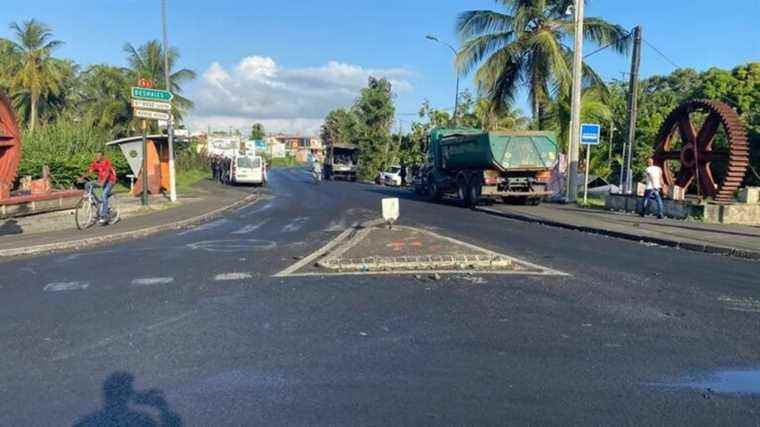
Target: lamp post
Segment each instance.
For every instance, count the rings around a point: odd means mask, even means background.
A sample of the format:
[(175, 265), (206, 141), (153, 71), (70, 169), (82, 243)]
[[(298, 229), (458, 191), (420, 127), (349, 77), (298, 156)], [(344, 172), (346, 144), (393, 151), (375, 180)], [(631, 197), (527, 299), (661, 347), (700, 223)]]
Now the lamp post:
[[(456, 71), (456, 92), (455, 96), (454, 119), (455, 125), (457, 124), (458, 116), (458, 111), (459, 89), (459, 84), (460, 78), (458, 69)], [(427, 35), (426, 39), (436, 42), (445, 46), (449, 48), (453, 53), (456, 59), (457, 51), (453, 46), (448, 43), (442, 41), (435, 36), (431, 35)]]
[[(169, 166), (169, 186), (170, 200), (175, 203), (177, 198), (176, 191), (176, 173), (175, 166), (173, 120), (173, 114), (170, 110), (169, 119), (167, 123)], [(163, 48), (164, 58), (164, 73), (166, 90), (171, 92), (169, 63), (168, 54), (169, 50), (167, 30), (167, 19), (166, 0), (161, 0)]]
[(568, 185), (566, 197), (569, 203), (575, 203), (577, 198), (578, 186), (578, 168), (580, 144), (580, 124), (582, 88), (583, 42), (584, 4), (584, 0), (575, 0), (574, 9), (574, 19), (575, 25), (573, 75), (571, 119), (570, 130), (570, 138), (568, 150)]

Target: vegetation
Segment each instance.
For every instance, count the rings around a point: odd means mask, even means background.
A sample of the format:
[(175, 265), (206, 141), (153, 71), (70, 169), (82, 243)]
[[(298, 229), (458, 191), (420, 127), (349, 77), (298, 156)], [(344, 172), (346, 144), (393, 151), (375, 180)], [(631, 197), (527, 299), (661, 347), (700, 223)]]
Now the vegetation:
[(392, 99), (392, 88), (389, 80), (370, 77), (367, 86), (361, 93), (350, 110), (341, 109), (330, 112), (326, 118), (321, 131), (323, 141), (329, 144), (334, 143), (351, 144), (359, 147), (359, 168), (358, 172), (360, 179), (371, 180), (375, 178), (380, 170), (387, 166), (397, 148), (391, 135), (391, 129), (395, 113), (395, 109)]
[(265, 136), (266, 134), (264, 126), (260, 123), (256, 123), (252, 125), (252, 126), (250, 138), (252, 140), (262, 140)]
[[(542, 130), (546, 111), (552, 102), (569, 95), (572, 79), (572, 48), (564, 43), (572, 38), (575, 26), (573, 18), (567, 13), (574, 0), (501, 0), (507, 11), (475, 10), (462, 13), (457, 20), (457, 29), (463, 44), (457, 56), (457, 66), (461, 72), (468, 73), (476, 69), (475, 82), (478, 88), (494, 105), (497, 110), (512, 103), (520, 87), (527, 87), (535, 124)], [(612, 45), (617, 52), (625, 52), (630, 43), (627, 31), (600, 18), (586, 17), (584, 21), (584, 38), (601, 46)], [(587, 86), (603, 86), (602, 79), (588, 66), (584, 64), (583, 72)]]
[[(124, 46), (129, 67), (125, 68), (102, 64), (94, 65), (82, 70), (72, 61), (54, 57), (55, 50), (63, 43), (55, 39), (52, 29), (43, 23), (33, 20), (10, 24), (12, 39), (0, 39), (0, 90), (8, 94), (21, 126), (26, 129), (23, 133), (23, 155), (18, 176), (28, 175), (39, 176), (43, 165), (49, 165), (55, 186), (68, 187), (82, 173), (94, 156), (95, 151), (103, 150), (107, 141), (135, 134), (138, 130), (138, 121), (133, 119), (129, 90), (140, 78), (149, 79), (157, 88), (165, 88), (163, 48), (159, 42), (154, 40), (137, 47), (130, 44)], [(174, 70), (180, 55), (174, 47), (169, 52), (170, 86), (175, 95), (174, 114), (180, 124), (185, 111), (192, 107), (192, 102), (181, 96), (183, 84), (195, 78), (195, 73), (187, 69)], [(122, 154), (115, 150), (105, 150), (117, 167), (117, 173), (121, 176), (130, 172)]]

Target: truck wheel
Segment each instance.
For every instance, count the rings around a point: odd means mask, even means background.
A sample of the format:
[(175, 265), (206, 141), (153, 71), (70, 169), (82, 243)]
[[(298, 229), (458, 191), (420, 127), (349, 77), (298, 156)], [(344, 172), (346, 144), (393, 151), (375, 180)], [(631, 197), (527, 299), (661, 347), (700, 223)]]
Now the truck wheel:
[(480, 182), (476, 181), (472, 181), (468, 187), (469, 199), (469, 207), (476, 207), (481, 197), (482, 189)]
[(437, 183), (433, 180), (429, 182), (428, 189), (428, 198), (430, 201), (437, 202), (441, 200), (441, 196), (440, 189)]
[(457, 195), (460, 202), (462, 203), (463, 207), (468, 208), (472, 206), (472, 202), (471, 193), (470, 189), (465, 180), (460, 179), (457, 186)]

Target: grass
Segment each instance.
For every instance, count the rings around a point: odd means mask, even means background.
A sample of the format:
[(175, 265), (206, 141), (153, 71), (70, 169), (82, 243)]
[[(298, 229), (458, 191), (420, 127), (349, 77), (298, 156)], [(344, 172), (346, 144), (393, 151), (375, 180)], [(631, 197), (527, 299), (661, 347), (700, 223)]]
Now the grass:
[(182, 170), (178, 171), (176, 179), (176, 186), (177, 192), (186, 192), (192, 189), (193, 186), (202, 180), (211, 178), (211, 172), (207, 167), (202, 169), (198, 169)]
[(605, 210), (605, 196), (593, 196), (589, 195), (586, 203), (583, 202), (583, 195), (582, 193), (577, 196), (577, 206), (590, 209), (596, 209)]
[(298, 165), (294, 157), (287, 157), (283, 158), (272, 158), (269, 166), (270, 168), (283, 167), (292, 167)]

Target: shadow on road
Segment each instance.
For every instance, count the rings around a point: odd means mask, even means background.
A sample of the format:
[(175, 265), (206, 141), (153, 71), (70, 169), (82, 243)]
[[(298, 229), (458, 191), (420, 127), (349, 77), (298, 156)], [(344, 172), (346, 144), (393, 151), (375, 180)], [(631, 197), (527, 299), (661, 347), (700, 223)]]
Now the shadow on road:
[[(87, 416), (74, 424), (75, 427), (105, 426), (138, 426), (142, 427), (163, 426), (182, 426), (181, 417), (170, 409), (161, 391), (157, 389), (153, 389), (146, 391), (135, 391), (134, 386), (134, 376), (126, 372), (118, 372), (111, 374), (103, 383), (103, 395), (104, 401), (103, 408), (97, 412)], [(139, 407), (144, 410), (135, 409), (130, 405)], [(156, 419), (153, 413), (158, 414)], [(150, 408), (154, 411), (145, 410)]]
[(0, 227), (0, 236), (7, 235), (12, 235), (19, 234), (23, 233), (23, 229), (19, 226), (16, 220), (11, 219), (4, 222)]

